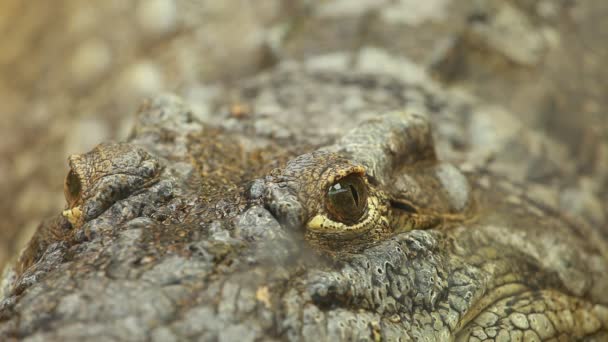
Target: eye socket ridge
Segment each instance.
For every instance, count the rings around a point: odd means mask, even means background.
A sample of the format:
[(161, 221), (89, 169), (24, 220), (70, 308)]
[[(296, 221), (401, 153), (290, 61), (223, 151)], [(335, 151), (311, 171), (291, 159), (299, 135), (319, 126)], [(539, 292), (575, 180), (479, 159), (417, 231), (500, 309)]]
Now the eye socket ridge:
[(368, 188), (362, 174), (358, 173), (351, 173), (337, 180), (327, 189), (326, 198), (326, 208), (331, 218), (337, 221), (347, 224), (355, 224), (366, 212), (367, 206)]

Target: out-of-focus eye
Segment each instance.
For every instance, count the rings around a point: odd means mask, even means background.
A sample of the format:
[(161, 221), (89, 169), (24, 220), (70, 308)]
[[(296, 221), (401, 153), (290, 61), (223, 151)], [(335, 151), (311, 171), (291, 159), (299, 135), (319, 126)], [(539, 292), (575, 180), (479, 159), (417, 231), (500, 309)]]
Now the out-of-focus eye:
[(64, 193), (66, 200), (70, 206), (77, 201), (80, 196), (81, 190), (82, 189), (80, 180), (76, 173), (71, 169), (66, 177), (64, 188)]
[(346, 224), (355, 224), (363, 215), (367, 207), (367, 189), (364, 181), (360, 174), (351, 174), (339, 180), (328, 188), (326, 206), (331, 218)]

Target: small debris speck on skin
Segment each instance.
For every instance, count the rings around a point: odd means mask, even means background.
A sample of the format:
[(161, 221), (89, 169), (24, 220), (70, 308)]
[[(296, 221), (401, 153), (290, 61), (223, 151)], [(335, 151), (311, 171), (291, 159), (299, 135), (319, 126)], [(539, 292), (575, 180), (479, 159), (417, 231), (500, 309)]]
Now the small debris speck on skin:
[(257, 289), (256, 294), (256, 299), (265, 305), (266, 309), (271, 307), (270, 296), (269, 290), (267, 286), (262, 286)]

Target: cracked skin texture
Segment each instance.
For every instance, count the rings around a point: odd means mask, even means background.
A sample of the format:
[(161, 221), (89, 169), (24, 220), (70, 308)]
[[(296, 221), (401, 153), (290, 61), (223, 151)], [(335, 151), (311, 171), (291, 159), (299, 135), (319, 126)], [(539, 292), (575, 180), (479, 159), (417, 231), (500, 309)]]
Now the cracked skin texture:
[(423, 115), (394, 111), (366, 121), (333, 142), (316, 147), (307, 142), (256, 137), (246, 116), (232, 130), (201, 124), (184, 104), (172, 97), (163, 97), (143, 105), (129, 143), (105, 143), (85, 155), (69, 157), (71, 170), (66, 179), (66, 211), (43, 223), (14, 267), (5, 271), (0, 316), (0, 340), (192, 340), (229, 341), (288, 340), (292, 341), (381, 340), (497, 341), (606, 340), (608, 328), (608, 262), (605, 241), (591, 238), (593, 230), (527, 198), (521, 187), (481, 170), (465, 172), (437, 158), (428, 121)]

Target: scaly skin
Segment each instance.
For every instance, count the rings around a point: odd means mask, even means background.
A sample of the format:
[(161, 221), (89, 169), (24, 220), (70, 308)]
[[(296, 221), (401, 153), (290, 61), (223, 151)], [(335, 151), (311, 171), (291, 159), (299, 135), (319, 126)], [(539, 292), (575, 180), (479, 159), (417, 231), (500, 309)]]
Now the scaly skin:
[[(67, 208), (63, 215), (43, 224), (14, 269), (6, 271), (3, 302), (0, 307), (0, 339), (89, 340), (286, 340), (297, 341), (404, 340), (477, 341), (605, 339), (608, 335), (608, 285), (606, 244), (596, 232), (528, 199), (521, 188), (481, 170), (463, 173), (455, 167), (437, 159), (428, 121), (424, 116), (395, 111), (365, 122), (330, 145), (311, 148), (309, 143), (291, 139), (291, 146), (255, 137), (246, 118), (234, 131), (203, 125), (192, 117), (189, 109), (174, 98), (161, 98), (143, 107), (129, 143), (101, 145), (87, 155), (70, 158), (72, 170), (66, 181)], [(350, 174), (361, 178), (369, 197), (364, 215), (350, 223), (339, 222), (328, 209), (328, 188)]]

